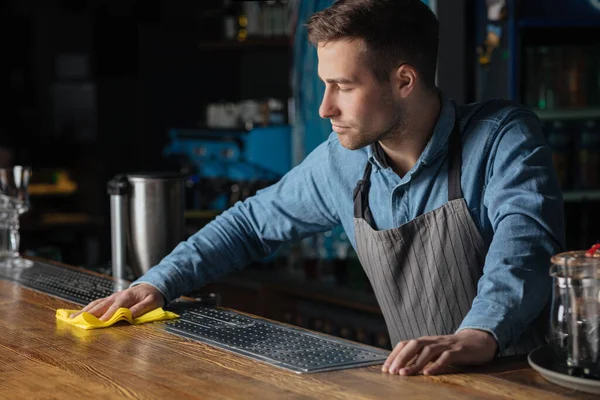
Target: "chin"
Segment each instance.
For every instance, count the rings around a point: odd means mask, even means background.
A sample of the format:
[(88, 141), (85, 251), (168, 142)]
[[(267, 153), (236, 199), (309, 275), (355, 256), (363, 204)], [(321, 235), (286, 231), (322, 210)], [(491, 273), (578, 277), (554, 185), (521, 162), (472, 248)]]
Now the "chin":
[(349, 150), (357, 150), (366, 146), (370, 144), (368, 143), (363, 143), (362, 141), (358, 141), (352, 140), (346, 136), (340, 135), (338, 133), (338, 139), (341, 145), (345, 148)]

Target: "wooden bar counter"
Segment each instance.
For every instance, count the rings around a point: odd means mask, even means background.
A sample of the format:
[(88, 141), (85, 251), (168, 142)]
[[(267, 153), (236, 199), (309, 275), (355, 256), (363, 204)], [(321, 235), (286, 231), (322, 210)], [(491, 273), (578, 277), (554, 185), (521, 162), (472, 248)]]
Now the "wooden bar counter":
[(525, 359), (497, 361), (483, 367), (455, 370), (447, 375), (399, 377), (385, 374), (376, 366), (321, 373), (300, 375), (164, 332), (161, 328), (150, 324), (134, 326), (121, 322), (109, 328), (87, 331), (54, 319), (57, 308), (80, 308), (73, 304), (21, 286), (9, 281), (0, 280), (0, 399), (110, 399), (283, 399), (465, 399), (551, 399), (568, 398), (591, 399), (597, 396), (563, 388), (547, 382), (527, 364)]

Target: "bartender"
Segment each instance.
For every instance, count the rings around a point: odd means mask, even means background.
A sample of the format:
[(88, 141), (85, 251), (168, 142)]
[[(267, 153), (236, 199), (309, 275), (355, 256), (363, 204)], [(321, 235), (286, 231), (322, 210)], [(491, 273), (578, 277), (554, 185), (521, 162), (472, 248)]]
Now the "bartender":
[(331, 121), (333, 131), (329, 138), (275, 184), (238, 203), (175, 248), (168, 256), (125, 290), (93, 302), (82, 309), (106, 320), (120, 307), (130, 308), (134, 318), (273, 252), (283, 243), (296, 240), (343, 225), (369, 278), (382, 311), (394, 349), (381, 369), (387, 373), (404, 375), (441, 373), (446, 365), (480, 365), (502, 355), (523, 354), (544, 343), (543, 327), (536, 323), (549, 298), (551, 284), (547, 260), (565, 246), (562, 194), (538, 117), (529, 110), (511, 102), (496, 100), (458, 107), (435, 84), (438, 49), (438, 22), (432, 11), (419, 0), (341, 0), (312, 16), (307, 23), (309, 39), (317, 47), (319, 75), (326, 85), (319, 115)]

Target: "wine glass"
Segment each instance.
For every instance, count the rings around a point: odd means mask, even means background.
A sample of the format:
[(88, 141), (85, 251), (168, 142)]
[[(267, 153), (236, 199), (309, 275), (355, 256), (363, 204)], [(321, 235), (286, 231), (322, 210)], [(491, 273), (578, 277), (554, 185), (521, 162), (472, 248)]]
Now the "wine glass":
[(11, 168), (0, 168), (0, 267), (29, 267), (33, 265), (32, 261), (22, 258), (19, 253), (20, 238), (19, 229), (19, 216), (28, 211), (30, 206), (28, 188), (31, 175), (31, 168), (24, 166), (15, 166)]

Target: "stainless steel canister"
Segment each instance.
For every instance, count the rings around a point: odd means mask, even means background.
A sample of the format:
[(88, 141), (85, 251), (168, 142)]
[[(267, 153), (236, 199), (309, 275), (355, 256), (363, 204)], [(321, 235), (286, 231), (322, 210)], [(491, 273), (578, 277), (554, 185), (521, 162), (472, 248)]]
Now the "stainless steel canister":
[(111, 198), (111, 235), (113, 276), (120, 278), (125, 278), (124, 267), (126, 261), (131, 267), (135, 278), (139, 277), (161, 261), (184, 237), (185, 232), (184, 223), (185, 201), (185, 176), (177, 173), (149, 173), (144, 174), (118, 175), (108, 183), (108, 192)]

